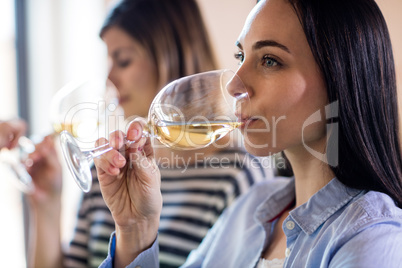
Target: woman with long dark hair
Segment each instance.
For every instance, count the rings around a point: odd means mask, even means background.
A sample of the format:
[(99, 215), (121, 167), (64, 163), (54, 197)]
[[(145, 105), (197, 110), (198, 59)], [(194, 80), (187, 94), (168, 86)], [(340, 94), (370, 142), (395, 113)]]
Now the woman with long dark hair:
[[(255, 155), (265, 155), (284, 151), (294, 173), (293, 180), (278, 179), (257, 184), (223, 214), (198, 249), (191, 254), (183, 267), (400, 267), (402, 260), (402, 168), (395, 74), (391, 45), (385, 20), (374, 0), (345, 0), (333, 1), (311, 0), (264, 0), (259, 2), (250, 14), (237, 42), (240, 65), (237, 73), (247, 88), (252, 105), (250, 113), (238, 115), (244, 124), (241, 130), (247, 139), (246, 150)], [(103, 197), (111, 210), (116, 224), (116, 233), (112, 236), (110, 253), (103, 265), (119, 267), (126, 265), (150, 267), (157, 264), (157, 232), (162, 201), (159, 189), (159, 178), (154, 165), (148, 168), (121, 169), (118, 174), (109, 172), (113, 167), (123, 168), (130, 160), (118, 164), (112, 160), (120, 152), (113, 150), (96, 162)], [(142, 121), (134, 121), (127, 132), (129, 140), (138, 140), (137, 146), (129, 151), (143, 161), (152, 162), (154, 156), (149, 140), (140, 137)], [(123, 134), (115, 131), (109, 138), (117, 150)], [(267, 122), (274, 124), (268, 131), (254, 131), (266, 129)], [(234, 85), (230, 90), (233, 95), (238, 94)]]

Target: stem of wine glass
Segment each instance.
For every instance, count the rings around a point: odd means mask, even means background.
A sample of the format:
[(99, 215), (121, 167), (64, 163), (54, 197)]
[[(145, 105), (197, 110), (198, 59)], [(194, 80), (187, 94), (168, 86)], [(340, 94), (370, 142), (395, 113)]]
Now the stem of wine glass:
[(88, 160), (92, 160), (92, 159), (97, 157), (113, 149), (114, 148), (110, 146), (110, 143), (106, 143), (93, 149), (89, 151), (85, 151), (83, 152), (86, 156)]
[[(83, 153), (85, 156), (89, 161), (103, 154), (112, 150), (114, 148), (110, 146), (110, 143), (106, 143), (104, 144), (99, 146), (89, 151), (84, 151)], [(128, 147), (132, 144), (137, 142), (138, 141), (134, 141), (128, 140), (126, 136), (124, 136), (124, 144), (127, 148)], [(145, 138), (149, 137), (153, 137), (155, 135), (151, 135), (148, 131), (144, 129), (142, 133), (142, 137)], [(148, 126), (146, 126), (146, 129), (148, 129)]]

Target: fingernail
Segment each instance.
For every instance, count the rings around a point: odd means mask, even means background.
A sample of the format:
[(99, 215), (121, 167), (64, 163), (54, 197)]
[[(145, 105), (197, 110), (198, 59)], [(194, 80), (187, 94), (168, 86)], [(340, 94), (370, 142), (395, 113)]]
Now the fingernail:
[(119, 155), (115, 156), (114, 161), (115, 159), (115, 164), (120, 165), (120, 164), (124, 164), (126, 160), (121, 154), (117, 154)]
[(137, 139), (138, 134), (138, 130), (136, 129), (132, 129), (134, 130), (130, 130), (128, 134), (128, 136), (133, 137), (131, 138)]

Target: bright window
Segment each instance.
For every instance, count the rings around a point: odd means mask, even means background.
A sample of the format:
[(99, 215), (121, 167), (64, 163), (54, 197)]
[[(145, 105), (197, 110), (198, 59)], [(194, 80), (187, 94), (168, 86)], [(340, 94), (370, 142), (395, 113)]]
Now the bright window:
[[(17, 189), (12, 183), (10, 179), (13, 174), (7, 172), (4, 166), (0, 165), (0, 177), (1, 181), (0, 194), (0, 212), (1, 216), (0, 227), (2, 234), (2, 243), (0, 243), (0, 257), (3, 267), (25, 267), (24, 240), (22, 201), (21, 193)], [(16, 117), (18, 112), (17, 105), (16, 61), (15, 37), (14, 10), (14, 0), (2, 0), (0, 3), (0, 94), (0, 120), (10, 119)]]

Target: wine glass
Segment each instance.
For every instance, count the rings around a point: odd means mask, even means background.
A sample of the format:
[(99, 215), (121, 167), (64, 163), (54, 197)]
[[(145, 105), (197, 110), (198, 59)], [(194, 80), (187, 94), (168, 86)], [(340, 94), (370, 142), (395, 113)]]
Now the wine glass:
[[(56, 92), (51, 101), (49, 113), (52, 126), (54, 131), (52, 135), (57, 136), (61, 131), (65, 130), (69, 132), (78, 139), (82, 147), (88, 144), (93, 144), (94, 138), (98, 132), (106, 131), (105, 119), (110, 113), (115, 115), (120, 111), (116, 110), (117, 104), (117, 92), (112, 83), (108, 80), (101, 77), (91, 77), (88, 79), (80, 79), (71, 81)], [(3, 148), (0, 153), (0, 162), (11, 171), (12, 180), (18, 189), (26, 193), (32, 192), (35, 188), (31, 177), (25, 168), (33, 164), (29, 156), (35, 149), (35, 142), (24, 136), (19, 138), (18, 144), (14, 149), (10, 150)]]
[(26, 170), (26, 166), (32, 165), (32, 160), (27, 156), (35, 150), (35, 146), (33, 142), (28, 137), (23, 136), (18, 139), (18, 143), (16, 147), (10, 150), (6, 148), (2, 148), (0, 154), (0, 162), (4, 164), (11, 172), (11, 174), (15, 179), (12, 180), (18, 189), (24, 193), (28, 193), (32, 192), (35, 188), (30, 175)]
[[(153, 137), (159, 140), (162, 144), (178, 150), (189, 150), (206, 147), (217, 141), (233, 130), (242, 125), (242, 122), (238, 120), (238, 115), (242, 114), (241, 110), (249, 109), (249, 100), (247, 92), (240, 78), (233, 72), (229, 70), (218, 70), (192, 75), (178, 79), (165, 86), (154, 99), (149, 109), (148, 122), (143, 132), (143, 137)], [(82, 151), (74, 138), (68, 132), (64, 131), (60, 135), (63, 154), (70, 170), (78, 186), (85, 192), (90, 191), (92, 180), (90, 169), (90, 164), (93, 159), (112, 149), (108, 143), (91, 150)], [(227, 86), (236, 87), (236, 97), (231, 96), (227, 91)], [(127, 145), (136, 141), (125, 140)]]

